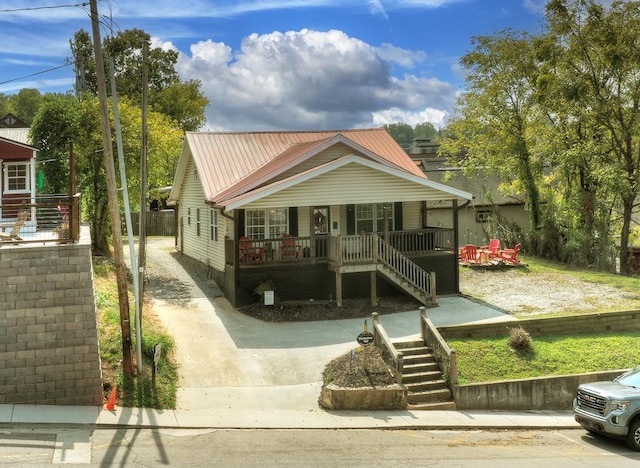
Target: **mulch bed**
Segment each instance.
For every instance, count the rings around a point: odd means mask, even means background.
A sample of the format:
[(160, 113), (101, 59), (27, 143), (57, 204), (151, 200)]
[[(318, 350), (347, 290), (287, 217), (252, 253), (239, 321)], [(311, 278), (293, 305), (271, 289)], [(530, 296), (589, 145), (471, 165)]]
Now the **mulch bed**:
[(377, 306), (372, 306), (369, 299), (343, 299), (342, 307), (338, 307), (335, 301), (278, 301), (272, 306), (267, 306), (261, 303), (256, 303), (238, 308), (239, 312), (265, 322), (296, 322), (367, 318), (374, 312), (381, 315), (418, 309), (422, 304), (409, 298), (403, 297), (395, 298), (380, 298)]

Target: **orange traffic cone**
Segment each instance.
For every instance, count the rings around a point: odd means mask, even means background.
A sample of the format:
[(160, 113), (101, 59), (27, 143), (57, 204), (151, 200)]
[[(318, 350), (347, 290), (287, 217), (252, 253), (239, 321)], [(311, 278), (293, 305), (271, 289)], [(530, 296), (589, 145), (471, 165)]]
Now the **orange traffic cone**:
[(115, 406), (117, 394), (117, 388), (118, 387), (114, 386), (109, 397), (108, 401), (106, 405), (106, 409), (111, 411), (115, 410)]

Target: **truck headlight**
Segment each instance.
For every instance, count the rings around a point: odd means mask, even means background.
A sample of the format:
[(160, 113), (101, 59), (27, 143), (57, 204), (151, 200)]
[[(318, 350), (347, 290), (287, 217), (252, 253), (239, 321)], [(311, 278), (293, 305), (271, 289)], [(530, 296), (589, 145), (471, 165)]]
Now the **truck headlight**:
[(630, 401), (612, 400), (611, 403), (611, 407), (612, 411), (626, 411), (630, 406)]

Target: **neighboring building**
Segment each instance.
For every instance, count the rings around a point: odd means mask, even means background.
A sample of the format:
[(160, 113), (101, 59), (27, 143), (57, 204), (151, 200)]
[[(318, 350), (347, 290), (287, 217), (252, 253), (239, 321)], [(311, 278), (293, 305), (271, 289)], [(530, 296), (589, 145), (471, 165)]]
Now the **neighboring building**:
[[(473, 244), (477, 246), (486, 245), (490, 238), (501, 238), (499, 225), (508, 224), (511, 230), (515, 225), (526, 232), (530, 222), (525, 207), (524, 199), (507, 197), (498, 189), (501, 181), (497, 176), (479, 176), (467, 177), (460, 168), (452, 166), (443, 158), (438, 156), (440, 144), (427, 139), (414, 139), (409, 155), (429, 179), (470, 193), (474, 196), (469, 204), (459, 211), (458, 245)], [(426, 201), (425, 212), (428, 226), (438, 226), (447, 225), (451, 216), (452, 206), (447, 200)], [(501, 239), (503, 243), (502, 248), (513, 247), (513, 245), (504, 245), (507, 240)]]
[(383, 128), (376, 129), (308, 132), (204, 133), (187, 132), (168, 203), (176, 206), (178, 225), (176, 245), (182, 253), (207, 265), (214, 279), (235, 307), (257, 301), (256, 290), (272, 281), (279, 299), (335, 299), (340, 305), (343, 297), (377, 297), (405, 292), (428, 305), (435, 303), (435, 294), (458, 293), (457, 214), (455, 209), (435, 227), (426, 219), (425, 202), (447, 203), (454, 208), (471, 199), (470, 193), (430, 180)]
[[(0, 168), (2, 176), (0, 178), (0, 224), (4, 227), (10, 225), (17, 217), (17, 210), (10, 205), (18, 205), (22, 203), (32, 203), (36, 196), (36, 175), (35, 168), (36, 148), (30, 145), (29, 134), (29, 128), (22, 122), (11, 114), (0, 119)], [(35, 209), (26, 225), (35, 223)]]

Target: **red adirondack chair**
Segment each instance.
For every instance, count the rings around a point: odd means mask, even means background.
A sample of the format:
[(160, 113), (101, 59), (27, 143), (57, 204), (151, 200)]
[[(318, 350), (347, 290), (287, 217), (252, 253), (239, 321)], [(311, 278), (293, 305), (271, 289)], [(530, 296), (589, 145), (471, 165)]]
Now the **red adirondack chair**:
[(472, 244), (468, 244), (461, 248), (460, 255), (460, 261), (464, 263), (477, 263), (479, 260), (479, 254), (476, 246)]
[(501, 243), (499, 239), (490, 239), (489, 243), (487, 246), (483, 246), (479, 249), (484, 250), (486, 250), (490, 259), (498, 257), (501, 245)]
[(517, 256), (522, 245), (518, 244), (512, 249), (505, 249), (500, 251), (500, 257), (504, 262), (509, 263), (516, 264), (521, 263)]
[(297, 259), (299, 257), (301, 250), (301, 246), (296, 243), (296, 237), (290, 234), (285, 234), (282, 236), (281, 247), (281, 255), (283, 260), (293, 259)]
[(242, 236), (239, 240), (240, 257), (240, 261), (244, 263), (253, 263), (257, 261), (261, 261), (263, 258), (263, 248), (254, 246), (252, 240), (246, 236)]

